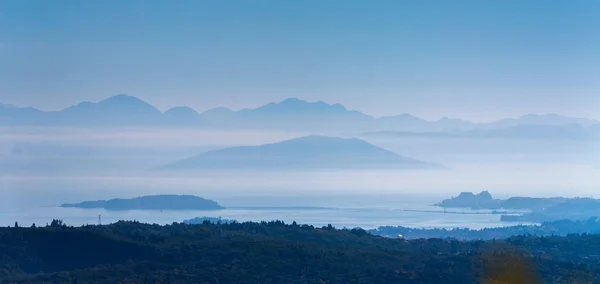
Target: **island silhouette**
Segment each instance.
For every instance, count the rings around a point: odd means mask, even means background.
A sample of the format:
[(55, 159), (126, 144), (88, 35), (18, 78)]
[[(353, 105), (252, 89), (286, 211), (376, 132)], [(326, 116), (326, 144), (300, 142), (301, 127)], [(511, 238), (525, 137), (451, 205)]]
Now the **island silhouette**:
[(99, 208), (109, 210), (219, 210), (224, 208), (214, 201), (191, 195), (150, 195), (127, 199), (123, 199), (117, 198), (108, 200), (86, 201), (79, 203), (71, 203), (62, 204), (61, 207), (70, 208), (75, 208), (92, 209)]

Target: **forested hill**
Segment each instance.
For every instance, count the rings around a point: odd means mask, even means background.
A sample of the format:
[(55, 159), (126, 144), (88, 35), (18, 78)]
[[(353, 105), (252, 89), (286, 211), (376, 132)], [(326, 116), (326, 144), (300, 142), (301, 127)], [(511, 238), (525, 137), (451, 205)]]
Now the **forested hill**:
[(464, 242), (453, 240), (429, 239), (412, 240), (390, 239), (371, 235), (362, 229), (338, 230), (332, 227), (315, 228), (307, 225), (286, 224), (277, 221), (266, 223), (247, 223), (213, 224), (209, 222), (198, 225), (175, 224), (164, 226), (143, 224), (135, 222), (120, 222), (105, 226), (67, 227), (56, 221), (50, 227), (36, 228), (0, 228), (0, 279), (5, 283), (158, 283), (573, 283), (590, 283), (600, 281), (600, 237), (588, 235), (573, 235), (565, 237), (514, 237), (504, 241), (482, 241)]
[(502, 227), (486, 228), (477, 230), (465, 228), (456, 228), (452, 229), (438, 228), (411, 228), (399, 226), (382, 226), (376, 229), (368, 230), (371, 234), (394, 238), (400, 237), (407, 239), (432, 238), (450, 238), (464, 240), (480, 240), (503, 239), (518, 235), (553, 236), (565, 236), (571, 234), (600, 234), (600, 220), (596, 217), (592, 217), (586, 220), (562, 220), (547, 222), (537, 225), (521, 225)]

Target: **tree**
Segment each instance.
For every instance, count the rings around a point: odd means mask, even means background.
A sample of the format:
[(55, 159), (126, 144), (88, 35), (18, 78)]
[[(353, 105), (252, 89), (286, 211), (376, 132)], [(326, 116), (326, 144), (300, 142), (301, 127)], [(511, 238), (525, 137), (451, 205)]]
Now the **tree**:
[(18, 222), (15, 221), (14, 227), (17, 228), (19, 227)]
[(62, 220), (57, 219), (53, 219), (50, 225), (50, 227), (60, 227), (64, 225)]

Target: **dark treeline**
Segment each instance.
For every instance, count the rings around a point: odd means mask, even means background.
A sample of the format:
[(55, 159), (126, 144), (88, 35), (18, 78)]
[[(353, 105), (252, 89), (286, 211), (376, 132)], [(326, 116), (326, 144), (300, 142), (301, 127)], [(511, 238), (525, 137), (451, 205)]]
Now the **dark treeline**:
[(401, 237), (407, 239), (432, 238), (453, 238), (463, 240), (480, 240), (503, 239), (518, 235), (549, 236), (564, 236), (570, 234), (600, 234), (600, 221), (595, 216), (587, 220), (581, 221), (565, 220), (545, 222), (540, 225), (522, 225), (491, 228), (486, 228), (478, 230), (463, 228), (456, 228), (452, 229), (438, 228), (427, 229), (411, 228), (399, 226), (382, 226), (376, 229), (368, 231), (373, 234), (393, 238)]
[(236, 220), (232, 219), (224, 219), (220, 217), (196, 217), (191, 219), (185, 220), (182, 222), (185, 224), (202, 224), (206, 222), (209, 222), (215, 224), (222, 224), (238, 222)]
[(339, 230), (329, 226), (318, 228), (306, 225), (286, 224), (278, 222), (215, 224), (207, 220), (204, 224), (192, 225), (176, 223), (164, 226), (129, 222), (121, 222), (104, 226), (69, 227), (57, 221), (45, 227), (20, 227), (0, 228), (0, 281), (6, 283), (328, 283), (590, 283), (600, 281), (600, 251), (600, 237), (592, 235), (571, 235), (564, 237), (543, 237), (519, 236), (500, 241), (460, 241), (448, 239), (419, 239), (415, 240), (391, 239), (372, 235), (361, 229)]

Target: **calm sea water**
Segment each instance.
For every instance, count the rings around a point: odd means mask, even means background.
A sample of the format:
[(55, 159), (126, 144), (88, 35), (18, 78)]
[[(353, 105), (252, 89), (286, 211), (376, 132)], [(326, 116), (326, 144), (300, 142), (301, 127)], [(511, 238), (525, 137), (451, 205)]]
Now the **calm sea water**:
[[(359, 176), (363, 183), (369, 183), (373, 189), (363, 188), (345, 189), (341, 187), (351, 182), (349, 178), (356, 178), (350, 175), (342, 175), (344, 184), (328, 184), (319, 181), (330, 181), (332, 177), (319, 175), (284, 177), (268, 177), (240, 176), (214, 177), (214, 180), (224, 181), (231, 180), (237, 183), (215, 186), (211, 176), (193, 179), (173, 178), (64, 178), (55, 177), (35, 178), (0, 178), (0, 226), (13, 225), (15, 221), (23, 226), (44, 225), (54, 219), (61, 219), (69, 225), (97, 224), (100, 214), (103, 224), (124, 220), (135, 220), (147, 223), (167, 224), (197, 217), (219, 217), (241, 221), (264, 221), (277, 220), (322, 226), (330, 224), (339, 228), (361, 227), (366, 229), (389, 225), (394, 226), (456, 228), (477, 228), (513, 225), (516, 223), (500, 222), (500, 215), (484, 214), (444, 214), (443, 210), (431, 205), (443, 199), (456, 195), (463, 189), (457, 188), (428, 192), (421, 189), (412, 189), (397, 177), (397, 187), (405, 190), (386, 189), (382, 183), (387, 176)], [(227, 209), (216, 211), (110, 211), (94, 209), (61, 208), (59, 204), (115, 198), (128, 198), (156, 194), (192, 194), (216, 201)], [(275, 209), (271, 207), (296, 207), (295, 209)], [(434, 212), (417, 212), (409, 210), (438, 211)], [(506, 198), (504, 194), (496, 198)], [(313, 207), (299, 209), (297, 207)]]
[[(435, 227), (444, 228), (474, 228), (495, 227), (513, 225), (517, 223), (500, 222), (500, 216), (491, 214), (462, 214), (444, 213), (440, 208), (432, 207), (425, 203), (421, 204), (410, 203), (404, 206), (390, 207), (333, 208), (230, 208), (222, 210), (208, 211), (155, 211), (143, 210), (121, 211), (110, 211), (99, 209), (87, 209), (52, 207), (36, 207), (7, 210), (0, 210), (0, 225), (4, 226), (13, 225), (16, 220), (21, 226), (29, 226), (34, 223), (39, 226), (48, 223), (54, 218), (61, 219), (68, 224), (76, 226), (88, 224), (97, 224), (100, 216), (102, 224), (112, 223), (121, 220), (134, 220), (146, 223), (167, 224), (197, 217), (219, 217), (241, 221), (260, 221), (281, 220), (287, 223), (295, 221), (300, 224), (309, 224), (317, 226), (323, 226), (329, 224), (339, 228), (345, 227), (350, 228), (359, 227), (367, 229), (388, 225), (427, 228)], [(438, 212), (418, 212), (405, 210), (429, 210)]]

